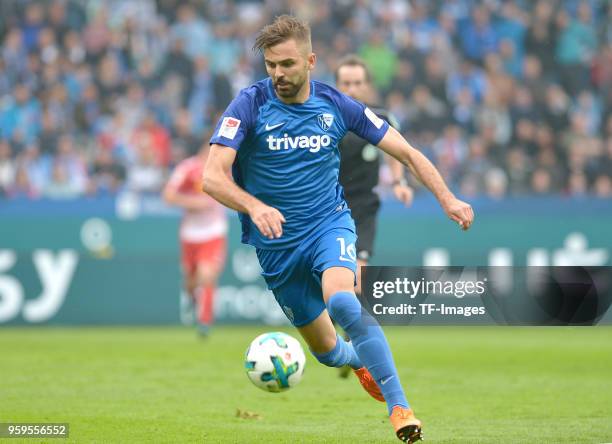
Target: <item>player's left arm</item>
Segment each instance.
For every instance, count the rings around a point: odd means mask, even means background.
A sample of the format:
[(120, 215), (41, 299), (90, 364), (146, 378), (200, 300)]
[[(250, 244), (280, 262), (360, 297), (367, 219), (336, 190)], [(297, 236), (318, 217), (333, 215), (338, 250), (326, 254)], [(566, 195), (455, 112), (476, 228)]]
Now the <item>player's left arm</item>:
[(218, 205), (218, 203), (204, 192), (199, 195), (191, 195), (179, 192), (175, 189), (167, 187), (164, 190), (162, 194), (164, 201), (171, 205), (177, 206), (189, 211), (197, 211), (207, 209)]
[(414, 175), (435, 195), (448, 217), (457, 222), (463, 230), (467, 230), (472, 224), (474, 217), (474, 213), (470, 205), (456, 198), (453, 193), (449, 190), (440, 174), (430, 161), (421, 153), (412, 147), (399, 132), (382, 119), (376, 115), (366, 106), (343, 94), (338, 92), (332, 96), (337, 105), (346, 128), (374, 144), (409, 168)]
[(438, 171), (432, 163), (419, 151), (410, 145), (400, 133), (392, 127), (389, 128), (378, 145), (384, 152), (396, 159), (411, 170), (417, 179), (427, 187), (435, 196), (449, 218), (457, 222), (463, 230), (469, 229), (474, 219), (474, 213), (472, 207), (467, 203), (457, 199), (449, 189)]
[(177, 167), (166, 184), (162, 192), (162, 197), (167, 204), (177, 206), (189, 211), (197, 211), (207, 209), (219, 204), (211, 197), (202, 191), (201, 194), (190, 194), (182, 193), (180, 190), (181, 183), (185, 180), (185, 172), (179, 167)]

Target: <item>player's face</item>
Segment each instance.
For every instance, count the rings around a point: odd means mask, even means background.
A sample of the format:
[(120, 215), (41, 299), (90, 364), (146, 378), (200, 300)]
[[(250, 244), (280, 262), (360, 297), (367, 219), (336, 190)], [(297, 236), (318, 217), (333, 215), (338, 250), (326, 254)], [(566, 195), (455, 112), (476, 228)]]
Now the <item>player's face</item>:
[(314, 68), (315, 60), (315, 53), (309, 52), (305, 45), (297, 43), (294, 39), (291, 39), (264, 50), (264, 58), (267, 71), (272, 80), (274, 88), (279, 97), (286, 99), (290, 99), (296, 97), (305, 86), (309, 78), (309, 71)]
[(361, 102), (367, 102), (369, 91), (369, 83), (368, 83), (365, 70), (360, 66), (352, 66), (347, 65), (341, 66), (338, 70), (337, 81), (337, 87), (340, 91)]

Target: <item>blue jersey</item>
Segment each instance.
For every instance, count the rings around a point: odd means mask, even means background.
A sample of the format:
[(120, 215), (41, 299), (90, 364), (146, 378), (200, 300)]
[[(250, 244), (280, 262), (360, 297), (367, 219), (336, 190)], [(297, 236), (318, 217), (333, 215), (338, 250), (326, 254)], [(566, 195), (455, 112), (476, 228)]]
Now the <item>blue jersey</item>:
[(315, 81), (310, 81), (310, 96), (306, 102), (299, 104), (286, 104), (277, 98), (269, 77), (242, 90), (228, 107), (218, 123), (210, 142), (226, 146), (237, 150), (236, 160), (233, 166), (233, 178), (238, 185), (266, 204), (279, 210), (285, 218), (282, 237), (275, 239), (268, 239), (262, 235), (246, 214), (240, 214), (242, 225), (242, 241), (262, 249), (283, 249), (295, 246), (317, 227), (347, 211), (342, 189), (338, 181), (340, 157), (338, 145), (347, 131), (351, 131), (375, 145), (379, 143), (388, 129), (388, 123), (378, 117), (364, 105), (341, 93), (331, 86)]

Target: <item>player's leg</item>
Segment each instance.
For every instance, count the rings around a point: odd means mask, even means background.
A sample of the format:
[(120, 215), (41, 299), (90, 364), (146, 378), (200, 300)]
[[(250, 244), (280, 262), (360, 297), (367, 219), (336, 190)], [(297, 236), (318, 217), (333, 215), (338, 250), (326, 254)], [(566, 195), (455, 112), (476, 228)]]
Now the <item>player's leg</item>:
[(379, 202), (361, 204), (357, 201), (351, 211), (355, 222), (357, 238), (356, 245), (356, 256), (357, 260), (355, 294), (361, 295), (361, 267), (367, 266), (373, 251), (377, 221), (377, 215), (379, 207)]
[(182, 289), (180, 296), (180, 313), (181, 321), (187, 325), (193, 325), (195, 318), (195, 311), (197, 304), (197, 300), (195, 291), (197, 284), (196, 273), (197, 263), (195, 259), (193, 244), (182, 241), (180, 245), (181, 255), (182, 285)]
[(348, 334), (353, 344), (358, 357), (363, 363), (380, 389), (388, 408), (390, 419), (398, 437), (402, 440), (408, 442), (415, 442), (421, 438), (421, 423), (414, 415), (408, 404), (395, 367), (390, 349), (382, 330), (374, 318), (369, 315), (362, 307), (353, 291), (353, 273), (350, 269), (342, 267), (330, 267), (323, 271), (322, 281), (323, 297), (329, 312)]
[[(376, 219), (379, 206), (377, 200), (375, 203), (363, 202), (358, 199), (354, 199), (351, 204), (351, 213), (355, 223), (357, 237), (356, 246), (356, 259), (357, 263), (356, 270), (356, 282), (354, 290), (357, 296), (361, 296), (361, 267), (366, 266), (373, 250), (374, 241), (376, 229)], [(350, 374), (350, 368), (344, 367), (339, 369), (339, 376), (347, 379)], [(348, 341), (348, 334), (344, 331), (343, 336)]]
[(206, 334), (214, 319), (214, 296), (218, 279), (223, 270), (226, 253), (225, 238), (217, 238), (212, 240), (199, 244), (197, 252), (197, 264), (195, 276), (195, 284), (198, 303), (198, 324), (200, 332)]
[[(357, 295), (361, 295), (361, 266), (367, 265), (367, 262), (364, 261), (357, 258), (356, 277), (354, 290)], [(348, 378), (351, 373), (351, 367), (347, 366), (339, 368), (339, 376), (344, 379)], [(350, 341), (350, 337), (346, 331), (343, 331), (343, 337), (345, 341)]]
[(351, 343), (343, 340), (337, 333), (326, 310), (323, 310), (319, 316), (312, 322), (297, 328), (301, 335), (308, 345), (311, 352), (322, 364), (332, 367), (340, 367), (347, 366), (356, 370), (361, 369), (363, 365), (359, 359)]
[(258, 259), (263, 270), (263, 275), (276, 300), (290, 321), (298, 330), (308, 345), (311, 352), (320, 362), (327, 366), (336, 367), (347, 365), (357, 369), (362, 367), (352, 345), (339, 338), (328, 314), (321, 293), (320, 280), (311, 273), (310, 255), (307, 246), (301, 246), (295, 249), (278, 251), (272, 250), (257, 250)]
[[(348, 334), (358, 356), (370, 374), (386, 401), (391, 421), (398, 437), (404, 441), (413, 442), (421, 438), (421, 424), (410, 409), (399, 380), (391, 352), (383, 331), (374, 318), (367, 311), (363, 310), (354, 290), (357, 255), (355, 246), (356, 236), (349, 223), (345, 223), (322, 236), (317, 245), (313, 270), (320, 273), (323, 296), (329, 314)], [(363, 386), (374, 396), (368, 385), (360, 378)]]

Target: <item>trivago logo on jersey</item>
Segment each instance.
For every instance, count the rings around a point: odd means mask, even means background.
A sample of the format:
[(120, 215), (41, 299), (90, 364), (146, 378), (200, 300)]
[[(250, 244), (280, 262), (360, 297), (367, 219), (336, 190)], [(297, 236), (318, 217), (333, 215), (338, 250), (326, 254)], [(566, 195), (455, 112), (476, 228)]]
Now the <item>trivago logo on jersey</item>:
[(323, 135), (317, 134), (310, 136), (299, 136), (291, 137), (286, 133), (280, 138), (270, 135), (265, 139), (268, 143), (268, 149), (274, 151), (281, 150), (296, 149), (298, 148), (307, 149), (312, 153), (318, 152), (321, 148), (330, 146), (331, 142), (331, 137), (328, 135)]

